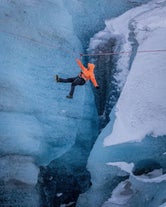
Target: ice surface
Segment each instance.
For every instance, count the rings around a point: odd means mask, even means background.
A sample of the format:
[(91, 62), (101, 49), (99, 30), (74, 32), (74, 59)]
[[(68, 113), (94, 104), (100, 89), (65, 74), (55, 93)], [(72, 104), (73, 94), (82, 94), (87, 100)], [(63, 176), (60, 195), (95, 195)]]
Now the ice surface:
[(130, 173), (132, 172), (134, 165), (133, 163), (128, 163), (130, 164), (123, 162), (116, 162), (112, 163), (110, 162), (106, 164), (109, 164), (107, 165), (117, 166), (122, 170), (127, 172)]
[(0, 60), (1, 64), (0, 68), (1, 72), (0, 79), (0, 142), (1, 140), (0, 153), (1, 157), (0, 162), (0, 188), (1, 192), (5, 191), (5, 195), (1, 193), (1, 199), (4, 205), (11, 205), (16, 199), (16, 206), (37, 207), (39, 204), (39, 192), (35, 188), (38, 181), (39, 165), (47, 165), (51, 161), (62, 155), (72, 148), (79, 136), (84, 140), (89, 139), (89, 151), (96, 137), (97, 131), (97, 115), (92, 92), (89, 82), (84, 86), (76, 88), (74, 100), (65, 99), (70, 89), (70, 84), (57, 84), (53, 75), (58, 74), (63, 77), (76, 76), (79, 70), (74, 58), (79, 58), (79, 54), (82, 50), (82, 46), (80, 41), (74, 31), (72, 16), (67, 9), (64, 1), (41, 1), (37, 0), (23, 1), (6, 1), (2, 0), (0, 3), (0, 43), (1, 51)]
[[(116, 115), (116, 119), (113, 130), (110, 136), (105, 139), (105, 145), (108, 145), (120, 143), (128, 141), (139, 140), (146, 136), (147, 134), (151, 134), (156, 137), (160, 135), (165, 135), (166, 133), (165, 122), (166, 124), (166, 95), (165, 90), (166, 86), (165, 81), (166, 74), (165, 67), (166, 61), (164, 52), (159, 52), (157, 53), (151, 53), (139, 54), (136, 56), (132, 65), (132, 69), (128, 77), (124, 88), (116, 107), (117, 110)], [(166, 24), (164, 19), (164, 15), (166, 11), (165, 7), (161, 8), (155, 8), (152, 12), (148, 11), (142, 15), (138, 15), (134, 20), (135, 31), (138, 43), (139, 44), (138, 51), (147, 50), (153, 50), (154, 48), (164, 50), (166, 45), (163, 45), (164, 40), (165, 42)], [(147, 19), (146, 26), (145, 23), (145, 19)]]
[(166, 203), (163, 204), (158, 207), (165, 207), (166, 205)]
[[(165, 200), (166, 188), (165, 172), (166, 166), (165, 156), (166, 138), (166, 130), (165, 126), (166, 122), (166, 104), (165, 63), (165, 52), (140, 53), (139, 51), (152, 50), (165, 50), (166, 23), (165, 25), (166, 1), (151, 1), (149, 4), (130, 10), (121, 16), (106, 22), (106, 28), (95, 36), (92, 40), (90, 46), (93, 50), (97, 47), (103, 44), (102, 34), (105, 42), (109, 36), (117, 36), (123, 38), (123, 44), (120, 51), (130, 51), (135, 52), (133, 56), (129, 53), (118, 56), (117, 67), (121, 72), (116, 74), (122, 91), (116, 105), (112, 110), (109, 123), (104, 129), (98, 138), (91, 152), (88, 162), (88, 168), (92, 176), (92, 185), (89, 191), (80, 196), (77, 206), (80, 207), (86, 206), (107, 207), (109, 206), (114, 207), (122, 206), (126, 207), (141, 206), (155, 207), (164, 204)], [(124, 66), (120, 64), (124, 62)]]
[(13, 156), (7, 155), (9, 156), (4, 156), (0, 158), (0, 179), (6, 182), (10, 182), (13, 180), (18, 180), (23, 183), (26, 183), (30, 185), (35, 185), (37, 182), (39, 171), (38, 167), (35, 165), (34, 161), (31, 157), (25, 156), (19, 156), (17, 155)]
[(10, 154), (12, 155), (8, 155), (2, 156), (0, 158), (0, 188), (1, 196), (0, 206), (20, 206), (35, 207), (39, 206), (39, 196), (36, 188), (36, 184), (38, 179), (39, 169), (37, 165), (35, 163), (33, 158), (29, 156), (24, 156), (16, 155)]
[[(74, 117), (82, 117), (82, 112), (79, 107), (72, 108), (72, 102), (66, 101), (65, 96), (69, 91), (69, 86), (60, 86), (55, 83), (53, 76), (61, 71), (64, 76), (68, 74), (72, 75), (78, 70), (74, 59), (81, 48), (80, 42), (74, 34), (71, 15), (63, 8), (63, 3), (59, 1), (58, 3), (50, 2), (29, 1), (29, 3), (25, 1), (13, 2), (11, 1), (6, 5), (5, 1), (2, 1), (1, 15), (3, 20), (1, 23), (3, 26), (0, 31), (1, 38), (0, 45), (4, 49), (1, 55), (1, 75), (0, 79), (1, 83), (1, 109), (3, 112), (1, 116), (1, 124), (4, 143), (1, 147), (2, 151), (11, 152), (10, 147), (12, 148), (12, 153), (22, 153), (34, 155), (38, 155), (38, 162), (43, 163), (47, 163), (54, 157), (59, 155), (73, 145), (77, 133), (77, 129), (73, 127), (75, 126)], [(86, 87), (81, 87), (82, 96), (77, 95), (76, 104), (83, 100)], [(73, 44), (78, 45), (74, 52), (71, 50)], [(68, 64), (70, 57), (74, 57), (72, 63)], [(73, 129), (69, 137), (68, 129)], [(61, 26), (59, 19), (63, 20), (63, 26)], [(59, 90), (61, 95), (58, 96)], [(8, 24), (4, 24), (7, 20)], [(64, 50), (68, 47), (68, 51)], [(68, 105), (68, 110), (65, 109)], [(48, 15), (42, 15), (44, 13)], [(61, 144), (59, 141), (61, 138)]]
[[(103, 204), (102, 207), (107, 207), (111, 206), (116, 207), (123, 205), (124, 206), (135, 206), (133, 205), (142, 206), (158, 206), (158, 202), (157, 201), (159, 198), (160, 202), (161, 203), (162, 203), (164, 199), (164, 197), (163, 190), (165, 194), (165, 182), (161, 182), (163, 181), (162, 176), (159, 175), (158, 178), (156, 173), (153, 173), (156, 175), (156, 179), (160, 180), (159, 182), (160, 184), (155, 183), (155, 188), (153, 182), (156, 182), (152, 179), (146, 179), (142, 180), (133, 176), (129, 179), (123, 182), (119, 183), (119, 184), (114, 190), (110, 199)], [(141, 202), (138, 200), (142, 195), (143, 193), (144, 197)], [(135, 196), (133, 195), (137, 193), (138, 195), (136, 199), (133, 199), (133, 197)], [(146, 188), (144, 182), (148, 182), (150, 183), (146, 183)], [(139, 189), (141, 189), (141, 192), (139, 192)], [(153, 198), (155, 197), (155, 199), (153, 202)], [(138, 179), (139, 179), (139, 183), (138, 180)], [(157, 193), (157, 197), (156, 195)]]
[[(132, 195), (132, 191), (131, 191), (129, 182), (125, 181), (123, 182), (121, 182), (113, 192), (111, 197), (108, 201), (104, 203), (105, 204), (101, 206), (104, 207), (108, 207), (113, 204), (114, 205), (120, 205), (118, 206), (122, 205), (124, 206), (131, 197)], [(127, 191), (129, 192), (126, 192)]]
[[(88, 84), (76, 90), (73, 108), (73, 102), (65, 99), (69, 89), (69, 85), (64, 85), (56, 84), (53, 77), (57, 73), (62, 77), (75, 76), (79, 71), (75, 59), (83, 49), (81, 43), (87, 41), (92, 34), (104, 25), (104, 19), (113, 16), (117, 15), (134, 6), (133, 3), (126, 3), (126, 1), (112, 1), (109, 8), (107, 1), (101, 2), (86, 1), (82, 2), (78, 1), (44, 1), (32, 0), (28, 1), (10, 1), (7, 3), (3, 0), (1, 3), (0, 16), (1, 14), (0, 45), (3, 50), (0, 57), (1, 65), (1, 74), (0, 78), (1, 86), (1, 103), (0, 107), (2, 112), (1, 126), (3, 127), (3, 137), (4, 143), (1, 147), (3, 152), (27, 153), (37, 157), (37, 161), (41, 164), (45, 164), (54, 158), (60, 156), (72, 147), (78, 134), (78, 130), (75, 126), (75, 120), (78, 120), (77, 124), (79, 127), (79, 120), (88, 119), (96, 119), (95, 109), (90, 110), (94, 104), (91, 90)], [(86, 99), (86, 109), (83, 105)], [(84, 97), (90, 97), (88, 100)], [(96, 20), (96, 13), (97, 15), (98, 20)], [(91, 10), (93, 5), (93, 13)], [(9, 147), (6, 148), (7, 143)]]
[[(125, 11), (140, 4), (148, 0), (143, 1), (139, 0), (135, 1), (122, 0), (102, 1), (56, 0), (43, 1), (39, 0), (8, 0), (10, 1), (2, 0), (0, 3), (0, 43), (1, 51), (0, 60), (1, 64), (0, 89), (0, 108), (1, 112), (0, 117), (0, 142), (1, 140), (0, 152), (1, 156), (0, 161), (0, 179), (2, 190), (6, 190), (2, 196), (8, 207), (14, 199), (17, 206), (35, 207), (39, 206), (39, 193), (35, 187), (38, 179), (39, 166), (44, 165), (43, 169), (49, 169), (44, 178), (40, 177), (40, 183), (48, 187), (48, 191), (45, 191), (46, 199), (53, 203), (48, 194), (52, 193), (51, 198), (57, 195), (61, 195), (58, 198), (66, 200), (66, 195), (70, 198), (77, 193), (88, 188), (90, 175), (85, 167), (86, 161), (97, 134), (98, 133), (97, 116), (94, 100), (90, 84), (76, 88), (75, 95), (73, 100), (69, 100), (65, 98), (69, 91), (69, 84), (57, 84), (54, 79), (54, 75), (57, 74), (61, 77), (75, 76), (79, 71), (78, 67), (75, 62), (75, 58), (78, 58), (80, 52), (84, 52), (89, 42), (89, 38), (104, 27), (104, 20), (121, 14)], [(122, 88), (126, 79), (128, 72), (128, 59), (120, 59), (118, 65), (123, 62), (126, 66), (127, 70), (119, 69), (121, 71), (116, 78), (119, 82), (118, 88)], [(49, 176), (55, 167), (59, 167), (57, 170), (61, 176), (59, 180), (62, 190), (67, 190), (66, 194), (61, 194), (64, 191), (56, 192), (56, 186), (53, 175)], [(109, 21), (106, 21), (107, 31), (112, 33), (111, 29), (109, 25)], [(120, 43), (126, 39), (123, 35), (119, 35)], [(58, 160), (59, 165), (55, 166), (47, 165), (52, 161), (56, 165)], [(110, 165), (103, 168), (109, 173)], [(129, 173), (123, 171), (119, 174), (125, 176)], [(64, 165), (68, 174), (62, 173)], [(116, 186), (121, 178), (115, 183), (112, 188)], [(72, 176), (73, 180), (68, 178), (66, 175)], [(159, 17), (160, 25), (164, 24)], [(99, 39), (103, 36), (102, 32), (99, 36)], [(109, 158), (105, 162), (112, 162)], [(114, 168), (115, 174), (119, 171)], [(107, 40), (107, 32), (104, 39)], [(107, 135), (111, 134), (109, 129)], [(80, 177), (76, 180), (74, 176)], [(43, 184), (42, 178), (46, 180)], [(97, 154), (98, 159), (101, 154)], [(66, 182), (66, 186), (61, 185)], [(76, 186), (71, 186), (76, 182)], [(155, 24), (150, 26), (154, 28)], [(55, 189), (49, 189), (50, 186)], [(124, 81), (120, 81), (123, 77)], [(62, 177), (66, 177), (63, 181)], [(163, 158), (161, 162), (164, 163)]]

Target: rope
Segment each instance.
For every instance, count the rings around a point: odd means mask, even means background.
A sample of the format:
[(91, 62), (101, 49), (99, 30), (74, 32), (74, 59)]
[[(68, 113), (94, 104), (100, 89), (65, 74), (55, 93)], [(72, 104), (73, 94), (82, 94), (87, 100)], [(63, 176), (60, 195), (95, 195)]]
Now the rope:
[(65, 49), (61, 46), (53, 44), (49, 44), (49, 43), (42, 42), (33, 38), (34, 37), (24, 36), (26, 35), (17, 34), (12, 32), (6, 31), (0, 29), (0, 33), (8, 34), (9, 35), (13, 36), (17, 39), (24, 39), (24, 40), (32, 42), (36, 44), (42, 45), (42, 46), (55, 49), (60, 50), (66, 53), (74, 54), (74, 52), (70, 51), (69, 51), (66, 49)]
[[(14, 36), (17, 38), (25, 39), (32, 42), (52, 48), (60, 49), (59, 46), (50, 44), (48, 43), (44, 43), (35, 39), (34, 38), (22, 35), (13, 33), (12, 32), (0, 30), (1, 33), (3, 33)], [(80, 56), (81, 58), (87, 56), (104, 56), (111, 55), (126, 54), (132, 53), (132, 51), (123, 51), (121, 52), (110, 52), (102, 53), (86, 54), (80, 54)], [(166, 52), (166, 49), (162, 49), (164, 50), (147, 50), (137, 51), (137, 53), (149, 53), (162, 52)], [(61, 49), (65, 51), (62, 47)], [(65, 52), (69, 53), (68, 51)]]
[(27, 40), (38, 44), (46, 46), (52, 48), (59, 48), (55, 45), (53, 45), (46, 43), (44, 43), (35, 39), (31, 37), (26, 36), (14, 33), (7, 31), (0, 30), (1, 33), (3, 33), (14, 36), (17, 38), (19, 38)]
[[(102, 56), (111, 55), (124, 54), (128, 54), (133, 52), (131, 51), (125, 51), (121, 52), (114, 52), (102, 53), (98, 53), (94, 54), (96, 53), (92, 54), (80, 54), (81, 57), (86, 56)], [(161, 52), (166, 52), (166, 49), (162, 49), (164, 50), (147, 50), (137, 51), (137, 53), (146, 53)]]

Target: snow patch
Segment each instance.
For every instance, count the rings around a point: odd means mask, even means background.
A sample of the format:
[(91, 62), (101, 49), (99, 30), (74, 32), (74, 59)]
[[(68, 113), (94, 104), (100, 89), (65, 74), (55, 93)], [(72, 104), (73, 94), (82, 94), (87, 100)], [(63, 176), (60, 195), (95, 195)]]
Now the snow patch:
[(131, 174), (134, 166), (134, 163), (119, 162), (110, 162), (106, 164), (108, 165), (115, 166), (119, 168), (124, 171), (129, 172), (127, 173)]
[(125, 205), (132, 196), (133, 192), (131, 188), (131, 185), (129, 181), (126, 181), (122, 182), (116, 187), (112, 193), (112, 195), (110, 199), (109, 198), (102, 207), (107, 207), (111, 206), (111, 204), (121, 205)]
[[(166, 129), (165, 125), (166, 121), (166, 81), (165, 83), (166, 72), (165, 67), (166, 63), (165, 52), (152, 52), (146, 53), (137, 53), (126, 81), (126, 83), (116, 106), (116, 119), (112, 131), (109, 136), (105, 137), (104, 144), (106, 146), (127, 142), (140, 141), (147, 135), (151, 135), (155, 137), (166, 135)], [(147, 6), (141, 6), (139, 10), (135, 9), (126, 13), (131, 22), (131, 14), (133, 15), (132, 20), (134, 27), (135, 37), (139, 44), (138, 51), (143, 51), (156, 49), (159, 50), (166, 50), (166, 46), (162, 43), (165, 42), (166, 30), (166, 7), (156, 7), (153, 3), (150, 10)], [(114, 22), (114, 33), (119, 33), (119, 28)], [(129, 30), (127, 29), (122, 31), (127, 38), (128, 36)], [(117, 20), (122, 23), (124, 15), (123, 15)], [(134, 15), (134, 10), (137, 13)]]

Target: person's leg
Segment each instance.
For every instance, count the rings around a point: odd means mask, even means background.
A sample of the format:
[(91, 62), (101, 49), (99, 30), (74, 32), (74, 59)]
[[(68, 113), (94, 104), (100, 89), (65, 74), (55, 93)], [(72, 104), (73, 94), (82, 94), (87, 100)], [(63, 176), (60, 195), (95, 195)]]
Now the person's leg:
[(85, 84), (85, 80), (79, 77), (78, 77), (72, 82), (71, 87), (71, 89), (69, 93), (69, 97), (68, 95), (67, 98), (72, 98), (75, 90), (75, 86), (80, 85), (84, 85)]
[(73, 77), (71, 78), (65, 78), (67, 79), (62, 78), (58, 78), (58, 82), (68, 83), (72, 83), (77, 77)]

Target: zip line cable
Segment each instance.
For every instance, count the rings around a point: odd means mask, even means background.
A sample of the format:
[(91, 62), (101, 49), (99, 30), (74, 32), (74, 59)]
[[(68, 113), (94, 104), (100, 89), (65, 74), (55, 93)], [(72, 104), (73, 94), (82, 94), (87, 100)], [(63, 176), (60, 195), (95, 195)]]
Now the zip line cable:
[[(80, 54), (81, 57), (90, 56), (102, 56), (113, 55), (124, 54), (128, 54), (133, 52), (131, 51), (124, 51), (122, 52), (111, 52), (101, 53), (87, 54)], [(153, 53), (158, 52), (166, 52), (166, 49), (162, 49), (164, 50), (147, 50), (137, 51), (137, 53), (152, 53), (155, 52)]]
[(64, 52), (67, 53), (74, 54), (74, 52), (70, 50), (65, 48), (65, 49), (61, 46), (49, 43), (43, 42), (32, 37), (31, 37), (24, 35), (19, 34), (7, 31), (1, 30), (0, 28), (0, 32), (8, 35), (12, 36), (17, 39), (20, 39), (35, 43), (36, 44), (49, 48), (55, 49), (59, 51), (59, 50)]
[[(46, 46), (52, 48), (60, 49), (57, 45), (53, 45), (48, 43), (44, 43), (35, 39), (34, 38), (22, 35), (13, 33), (12, 32), (0, 30), (1, 34), (2, 33), (8, 34), (14, 36), (18, 38), (24, 39), (28, 41), (34, 42), (34, 43)], [(124, 51), (120, 52), (110, 52), (100, 53), (88, 54), (84, 54), (80, 53), (80, 56), (81, 58), (87, 56), (107, 56), (111, 55), (126, 54), (132, 53), (132, 51)], [(136, 52), (138, 53), (153, 53), (162, 52), (166, 52), (166, 49), (158, 49), (154, 50), (142, 50)], [(63, 50), (66, 51), (68, 54), (69, 52), (65, 50), (67, 49)], [(63, 49), (62, 47), (61, 49)]]
[(15, 37), (16, 38), (24, 39), (28, 41), (33, 42), (37, 44), (43, 45), (51, 48), (57, 48), (55, 49), (59, 48), (55, 45), (50, 44), (48, 43), (44, 43), (41, 41), (37, 40), (32, 37), (27, 36), (19, 34), (14, 33), (12, 32), (0, 30), (1, 33), (4, 33)]

